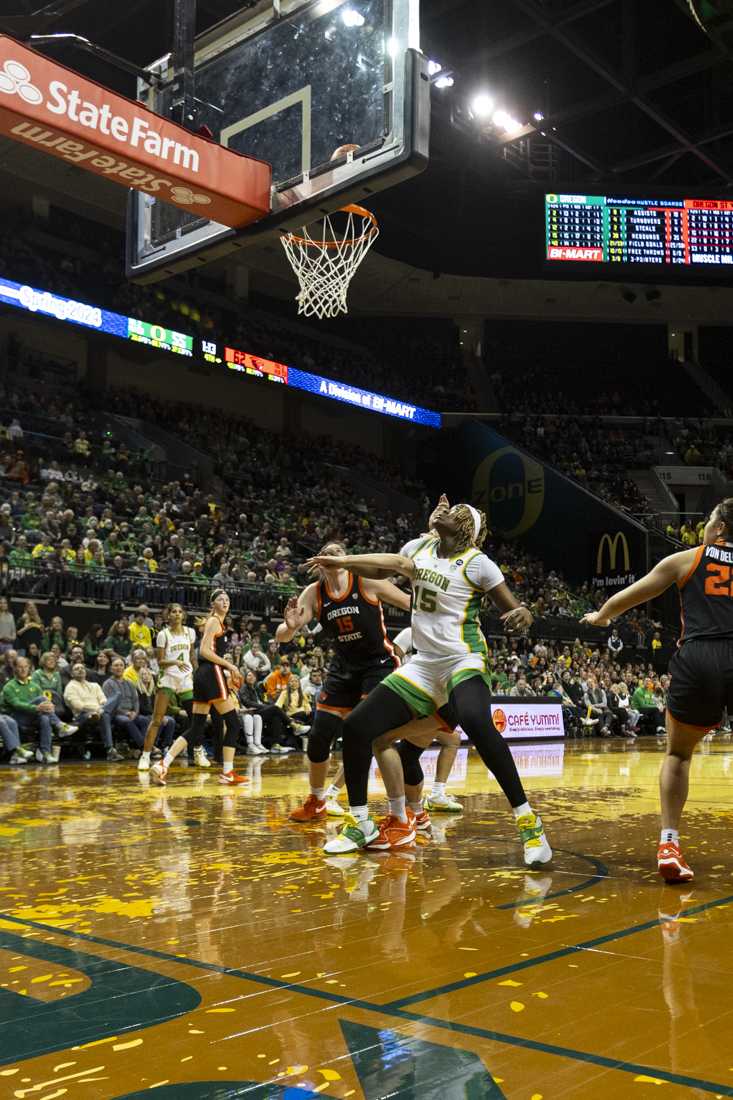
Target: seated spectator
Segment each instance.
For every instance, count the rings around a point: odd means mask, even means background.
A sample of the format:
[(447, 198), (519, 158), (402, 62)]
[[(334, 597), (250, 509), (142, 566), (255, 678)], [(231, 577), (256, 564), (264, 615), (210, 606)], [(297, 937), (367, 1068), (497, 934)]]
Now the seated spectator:
[(259, 641), (253, 641), (250, 650), (245, 653), (243, 661), (246, 669), (253, 672), (258, 680), (264, 679), (271, 671), (271, 663), (267, 655), (263, 652)]
[(310, 727), (311, 706), (309, 697), (303, 690), (299, 677), (295, 674), (291, 674), (286, 687), (277, 698), (276, 704), (295, 725), (297, 733), (301, 736), (309, 731)]
[(16, 637), (16, 625), (15, 618), (10, 610), (8, 600), (4, 597), (0, 597), (0, 654), (8, 649), (13, 647)]
[(611, 633), (607, 641), (607, 647), (612, 657), (619, 657), (624, 647), (623, 642), (618, 633), (618, 629), (614, 628)]
[(146, 622), (145, 610), (142, 608), (138, 608), (134, 615), (133, 621), (129, 624), (128, 634), (131, 645), (135, 647), (141, 647), (145, 649), (152, 646), (152, 632), (150, 627)]
[(19, 655), (15, 649), (7, 649), (0, 656), (0, 690), (8, 680), (14, 678), (17, 659)]
[(104, 695), (115, 705), (110, 710), (113, 728), (121, 731), (138, 750), (142, 750), (150, 719), (140, 713), (137, 690), (134, 684), (124, 677), (125, 661), (117, 655), (112, 661), (110, 667), (111, 676), (103, 684)]
[(23, 765), (34, 758), (34, 752), (23, 747), (20, 742), (20, 733), (17, 721), (8, 714), (0, 714), (0, 736), (5, 752), (10, 754), (8, 763), (12, 765)]
[(283, 656), (278, 667), (274, 668), (264, 680), (262, 685), (265, 698), (268, 702), (275, 703), (280, 694), (288, 687), (291, 673), (290, 660), (287, 656)]
[(84, 662), (88, 668), (94, 668), (97, 657), (102, 649), (104, 634), (104, 628), (101, 624), (95, 623), (91, 626), (82, 640), (82, 644), (84, 656)]
[(34, 643), (30, 643), (27, 648), (25, 656), (26, 656), (30, 663), (32, 671), (34, 671), (40, 666), (41, 651), (38, 645)]
[(64, 701), (64, 687), (62, 683), (62, 679), (57, 667), (57, 658), (51, 651), (41, 654), (39, 666), (31, 675), (31, 679), (37, 690), (37, 695), (43, 696), (53, 704), (55, 714), (62, 720), (66, 718), (67, 710)]
[(99, 683), (87, 680), (87, 670), (83, 662), (76, 662), (71, 669), (71, 678), (64, 691), (64, 700), (71, 712), (77, 725), (84, 735), (93, 731), (99, 733), (108, 762), (118, 762), (124, 758), (114, 747), (111, 720), (111, 714), (116, 706), (116, 700), (107, 698)]
[(536, 694), (532, 689), (524, 676), (521, 676), (509, 692), (510, 696), (515, 697), (532, 697)]
[(49, 652), (55, 644), (62, 652), (66, 650), (66, 638), (63, 618), (60, 616), (53, 616), (50, 622), (48, 630), (44, 634), (42, 641), (42, 652)]
[(610, 736), (611, 732), (612, 716), (609, 706), (606, 692), (595, 676), (590, 673), (587, 677), (587, 685), (583, 700), (586, 707), (588, 719), (597, 724), (597, 732), (602, 736)]
[(264, 747), (264, 751), (278, 754), (300, 748), (291, 730), (289, 721), (283, 712), (276, 705), (263, 703), (254, 673), (250, 671), (246, 674), (244, 683), (238, 694), (244, 714), (259, 715), (262, 721), (261, 741), (255, 740), (255, 730), (253, 724), (253, 743), (255, 748)]
[(53, 764), (58, 762), (58, 754), (52, 751), (52, 740), (53, 734), (68, 736), (76, 732), (76, 727), (62, 723), (55, 713), (53, 703), (40, 694), (31, 678), (29, 661), (24, 657), (18, 657), (14, 677), (6, 683), (2, 690), (2, 706), (17, 723), (22, 736), (32, 735), (38, 738), (36, 757), (39, 763)]
[(640, 713), (643, 732), (650, 734), (655, 733), (665, 733), (665, 728), (662, 722), (663, 706), (660, 706), (654, 694), (654, 682), (650, 679), (640, 679), (631, 699), (631, 707)]
[(109, 667), (115, 653), (102, 649), (98, 653), (95, 659), (93, 667), (87, 674), (87, 680), (102, 686), (109, 677), (110, 673)]
[(129, 627), (126, 619), (123, 618), (113, 623), (108, 634), (103, 643), (104, 648), (111, 650), (121, 657), (126, 658), (130, 653), (132, 646), (128, 633)]

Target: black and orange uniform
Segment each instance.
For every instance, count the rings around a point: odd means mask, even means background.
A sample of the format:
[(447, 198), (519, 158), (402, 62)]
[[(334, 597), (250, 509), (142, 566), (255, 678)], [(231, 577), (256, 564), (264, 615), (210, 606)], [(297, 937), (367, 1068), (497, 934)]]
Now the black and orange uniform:
[(667, 705), (672, 716), (681, 722), (709, 730), (719, 724), (725, 707), (733, 714), (733, 543), (717, 543), (697, 548), (689, 573), (679, 585), (682, 627), (677, 652), (669, 663), (671, 679)]
[(381, 602), (367, 594), (361, 579), (348, 573), (348, 585), (340, 597), (335, 596), (325, 580), (317, 583), (317, 620), (321, 625), (325, 638), (333, 642), (336, 654), (328, 668), (322, 690), (317, 701), (317, 709), (342, 716), (352, 709), (379, 683), (400, 664), (385, 629)]
[[(223, 667), (208, 660), (199, 654), (199, 663), (194, 675), (194, 685), (193, 696), (194, 702), (203, 703), (224, 702), (228, 697), (228, 689)], [(219, 619), (219, 629), (214, 638), (214, 650), (218, 657), (223, 658), (227, 650), (226, 633), (223, 625)]]

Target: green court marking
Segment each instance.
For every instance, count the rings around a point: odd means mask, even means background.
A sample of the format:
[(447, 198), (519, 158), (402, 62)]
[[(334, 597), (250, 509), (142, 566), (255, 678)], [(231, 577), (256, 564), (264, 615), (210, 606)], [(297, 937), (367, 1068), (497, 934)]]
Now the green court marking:
[[(241, 970), (143, 947), (138, 947), (85, 933), (79, 933), (0, 913), (0, 919), (49, 933), (109, 947), (180, 965), (185, 965), (320, 999), (347, 1008), (354, 1008), (494, 1042), (556, 1056), (621, 1072), (649, 1076), (671, 1083), (726, 1097), (733, 1097), (733, 1087), (683, 1075), (643, 1064), (639, 1064), (482, 1028), (457, 1023), (409, 1011), (397, 1002), (379, 1004)], [(501, 968), (478, 977), (483, 980), (537, 965), (659, 926), (663, 920), (654, 919), (604, 936)], [(732, 895), (685, 909), (685, 915), (692, 915), (733, 903)], [(451, 984), (452, 989), (474, 984), (474, 978)], [(435, 990), (419, 995), (420, 999), (437, 996)], [(21, 938), (21, 951), (31, 941)], [(156, 976), (144, 972), (150, 979)]]
[(4, 990), (0, 1000), (0, 1064), (7, 1064), (117, 1035), (121, 1032), (145, 1028), (179, 1017), (197, 1008), (201, 1000), (197, 990), (181, 981), (132, 966), (121, 967), (118, 962), (2, 931), (0, 935), (0, 948), (42, 960), (62, 971), (77, 970), (91, 979), (91, 987), (53, 1002), (42, 1002)]

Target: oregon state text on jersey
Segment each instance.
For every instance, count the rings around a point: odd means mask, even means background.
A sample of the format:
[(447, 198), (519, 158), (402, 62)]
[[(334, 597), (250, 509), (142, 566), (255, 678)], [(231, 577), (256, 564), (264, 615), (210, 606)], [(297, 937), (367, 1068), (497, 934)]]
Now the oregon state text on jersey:
[(326, 635), (336, 643), (336, 653), (339, 660), (354, 667), (372, 664), (393, 656), (393, 648), (386, 633), (380, 600), (368, 596), (361, 580), (348, 573), (348, 585), (341, 596), (337, 597), (330, 589), (327, 581), (319, 581), (317, 585), (318, 619)]
[(680, 583), (682, 629), (680, 644), (697, 639), (733, 639), (733, 545), (724, 543), (698, 547), (689, 575)]

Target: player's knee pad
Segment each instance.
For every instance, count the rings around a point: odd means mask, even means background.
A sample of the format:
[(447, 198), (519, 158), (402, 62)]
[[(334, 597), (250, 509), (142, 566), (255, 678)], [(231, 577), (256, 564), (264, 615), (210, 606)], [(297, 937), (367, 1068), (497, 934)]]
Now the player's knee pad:
[(308, 738), (307, 754), (310, 763), (325, 763), (329, 758), (332, 744), (341, 731), (342, 723), (338, 716), (324, 711), (317, 711)]
[(232, 748), (236, 748), (238, 741), (241, 728), (236, 710), (231, 710), (222, 716), (223, 718), (225, 730), (223, 743), (225, 747)]
[(404, 740), (400, 742), (398, 751), (401, 759), (405, 783), (410, 786), (417, 786), (424, 780), (424, 774), (420, 764), (420, 758), (424, 750), (408, 741)]

